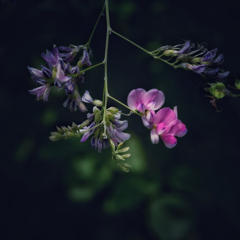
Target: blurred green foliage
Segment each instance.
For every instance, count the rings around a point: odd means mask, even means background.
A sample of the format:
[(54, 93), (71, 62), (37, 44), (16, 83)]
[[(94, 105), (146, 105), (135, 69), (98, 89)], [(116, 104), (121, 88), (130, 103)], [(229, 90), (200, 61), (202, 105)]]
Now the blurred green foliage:
[[(167, 150), (162, 142), (156, 145), (151, 144), (149, 130), (143, 127), (141, 119), (137, 116), (126, 118), (129, 122), (128, 131), (132, 137), (125, 144), (130, 147), (131, 156), (127, 162), (133, 166), (127, 174), (120, 171), (112, 160), (110, 151), (106, 150), (100, 154), (92, 149), (89, 142), (80, 143), (80, 139), (71, 139), (67, 141), (51, 142), (48, 137), (50, 132), (57, 126), (69, 125), (73, 122), (79, 124), (87, 118), (85, 113), (76, 112), (72, 113), (62, 107), (66, 97), (62, 91), (51, 90), (48, 103), (34, 101), (34, 97), (27, 92), (35, 86), (30, 77), (27, 66), (39, 68), (44, 62), (40, 54), (54, 45), (60, 46), (86, 44), (104, 1), (52, 0), (39, 2), (29, 1), (6, 2), (0, 6), (1, 38), (0, 52), (1, 58), (1, 79), (2, 85), (0, 92), (2, 115), (1, 173), (3, 177), (1, 222), (3, 239), (79, 239), (116, 240), (120, 239), (133, 240), (205, 240), (238, 239), (240, 227), (239, 160), (239, 99), (225, 98), (221, 102), (223, 111), (220, 115), (210, 104), (203, 89), (201, 76), (179, 70), (174, 70), (160, 62), (155, 61), (115, 35), (111, 34), (109, 49), (109, 93), (125, 103), (130, 90), (141, 87), (145, 89), (158, 88), (164, 92), (166, 99), (165, 107), (178, 105), (179, 117), (187, 126), (188, 132), (184, 138), (178, 139), (177, 147)], [(235, 2), (203, 1), (193, 4), (189, 1), (160, 0), (143, 1), (111, 0), (110, 5), (111, 26), (116, 31), (149, 50), (153, 50), (162, 45), (182, 43), (182, 39), (208, 43), (210, 49), (217, 47), (225, 58), (224, 68), (239, 76), (239, 34), (236, 27), (240, 20)], [(80, 93), (89, 90), (93, 98), (101, 99), (103, 83), (103, 69), (100, 67), (85, 73), (85, 83), (80, 86)], [(103, 60), (105, 35), (105, 18), (102, 17), (91, 44), (93, 55), (91, 61), (95, 64)], [(109, 102), (116, 107), (121, 108), (118, 104)]]

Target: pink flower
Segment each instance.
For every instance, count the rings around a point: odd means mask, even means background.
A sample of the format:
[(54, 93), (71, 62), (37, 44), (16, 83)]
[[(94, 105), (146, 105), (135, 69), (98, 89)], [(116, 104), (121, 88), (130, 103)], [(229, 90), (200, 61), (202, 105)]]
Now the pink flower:
[(142, 119), (144, 126), (150, 129), (152, 128), (152, 122), (154, 115), (155, 117), (155, 111), (153, 110), (157, 110), (162, 107), (163, 103), (164, 103), (165, 99), (163, 92), (156, 89), (152, 89), (147, 92), (143, 89), (139, 88), (131, 91), (128, 96), (127, 102), (130, 109), (134, 110), (138, 110), (142, 115)]
[(159, 142), (159, 137), (160, 135), (166, 147), (171, 148), (172, 148), (177, 144), (177, 140), (175, 136), (181, 137), (185, 135), (187, 131), (186, 127), (181, 121), (177, 119), (177, 107), (174, 107), (174, 110), (173, 110), (169, 108), (164, 108), (158, 111), (153, 118), (152, 123), (153, 121), (153, 125), (150, 136), (152, 143), (156, 144), (157, 143)]
[(145, 113), (145, 110), (156, 110), (162, 107), (163, 104), (165, 100), (164, 93), (156, 89), (152, 89), (147, 92), (143, 89), (139, 88), (133, 90), (129, 93), (127, 101), (129, 108), (133, 110), (137, 110), (142, 113)]

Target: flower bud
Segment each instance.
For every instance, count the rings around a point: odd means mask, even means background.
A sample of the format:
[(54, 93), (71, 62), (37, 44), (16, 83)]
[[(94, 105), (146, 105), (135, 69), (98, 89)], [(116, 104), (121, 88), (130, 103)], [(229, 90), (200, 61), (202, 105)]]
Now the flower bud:
[(125, 154), (121, 156), (125, 158), (123, 159), (130, 157), (132, 155), (130, 154)]
[[(78, 126), (78, 128), (82, 128), (86, 126), (90, 123), (89, 119), (86, 120)], [(75, 126), (76, 125), (72, 126), (75, 127)]]
[(225, 88), (226, 89), (225, 85), (221, 82), (217, 82), (217, 83), (208, 84), (212, 87), (208, 88), (208, 90), (212, 95), (218, 99), (219, 99), (223, 98), (226, 94)]
[(125, 142), (120, 142), (118, 145), (117, 150), (121, 149), (124, 143)]
[(235, 83), (235, 87), (238, 89), (240, 89), (240, 79), (236, 79)]
[(120, 153), (128, 152), (127, 151), (131, 148), (129, 147), (125, 147), (117, 151)]
[(127, 173), (128, 172), (130, 172), (128, 171), (130, 170), (125, 167), (121, 165), (120, 166), (120, 167), (123, 171)]
[(124, 156), (122, 156), (118, 154), (116, 155), (115, 156), (117, 160), (121, 160), (124, 161), (125, 160)]
[(106, 109), (113, 114), (117, 114), (115, 113), (119, 112), (119, 109), (118, 109), (114, 107), (109, 107), (111, 108)]
[(109, 140), (111, 147), (112, 151), (116, 152), (115, 151), (115, 146), (114, 142), (110, 139)]
[(165, 51), (164, 51), (163, 55), (166, 56), (175, 56), (177, 52), (174, 50), (167, 50)]
[(102, 101), (98, 100), (94, 100), (93, 103), (95, 105), (101, 107), (102, 105)]
[(122, 166), (129, 168), (131, 167), (131, 165), (127, 163), (122, 163)]

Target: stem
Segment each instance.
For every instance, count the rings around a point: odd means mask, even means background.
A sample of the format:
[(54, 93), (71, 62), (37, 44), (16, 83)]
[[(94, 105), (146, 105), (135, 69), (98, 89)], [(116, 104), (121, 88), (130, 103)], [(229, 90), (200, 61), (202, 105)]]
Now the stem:
[(104, 69), (104, 91), (103, 91), (105, 96), (104, 99), (104, 110), (103, 121), (104, 129), (103, 138), (107, 138), (106, 129), (106, 110), (107, 106), (108, 92), (108, 86), (107, 69), (108, 51), (109, 39), (109, 35), (111, 31), (110, 23), (109, 12), (109, 7), (108, 0), (106, 0), (105, 4), (106, 8), (106, 21), (107, 27), (106, 36), (106, 40), (105, 51), (104, 60), (103, 62), (105, 66)]
[(81, 73), (83, 73), (96, 67), (104, 64), (104, 62), (100, 62), (102, 63), (99, 63), (90, 67), (88, 67), (88, 68), (81, 71)]
[(129, 107), (118, 100), (109, 95), (108, 94), (108, 98), (110, 98), (123, 106), (128, 109), (135, 114), (140, 115), (138, 116), (142, 116), (142, 115), (138, 113), (138, 112), (131, 109)]
[(112, 30), (111, 31), (111, 32), (125, 40), (129, 42), (133, 45), (140, 49), (146, 53), (150, 55), (155, 59), (158, 59), (171, 66), (173, 67), (175, 66), (165, 60), (159, 57), (155, 56), (154, 52), (150, 52), (138, 45), (125, 37), (118, 33)]
[(112, 30), (111, 31), (111, 32), (120, 37), (129, 42), (140, 49), (148, 54), (152, 55), (150, 54), (152, 53), (148, 51), (135, 43), (123, 36), (116, 32)]
[(87, 47), (91, 46), (90, 45), (91, 40), (95, 31), (99, 21), (105, 8), (105, 3), (104, 5), (96, 22), (92, 32), (87, 43), (84, 45)]

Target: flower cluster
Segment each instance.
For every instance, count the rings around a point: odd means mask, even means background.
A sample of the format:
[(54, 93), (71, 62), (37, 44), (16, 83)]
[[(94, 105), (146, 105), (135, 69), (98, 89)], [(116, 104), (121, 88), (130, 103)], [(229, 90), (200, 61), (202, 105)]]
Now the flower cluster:
[[(33, 81), (40, 87), (38, 87), (28, 91), (32, 94), (37, 96), (37, 100), (42, 99), (46, 102), (48, 98), (52, 86), (54, 86), (60, 89), (64, 89), (67, 96), (67, 100), (63, 104), (63, 106), (68, 108), (72, 111), (76, 111), (78, 109), (81, 111), (86, 111), (87, 109), (83, 103), (80, 96), (77, 85), (78, 82), (83, 82), (84, 80), (83, 74), (80, 72), (83, 70), (83, 66), (91, 66), (91, 63), (89, 59), (89, 55), (87, 51), (84, 46), (80, 46), (64, 47), (58, 47), (54, 46), (51, 52), (47, 50), (45, 55), (43, 52), (41, 55), (46, 62), (46, 66), (41, 66), (41, 70), (29, 67), (28, 68), (32, 76)], [(83, 55), (78, 62), (76, 66), (71, 66), (70, 64), (74, 59), (77, 54), (81, 50), (83, 50)], [(66, 52), (64, 53), (59, 53), (59, 50)]]
[[(178, 119), (177, 112), (177, 106), (173, 110), (169, 108), (165, 108), (159, 109), (161, 108), (165, 100), (164, 94), (160, 91), (156, 89), (152, 89), (147, 92), (143, 89), (140, 88), (133, 90), (129, 93), (127, 101), (128, 105), (131, 110), (136, 110), (142, 115), (142, 119), (144, 126), (152, 130), (150, 135), (152, 143), (157, 144), (159, 141), (159, 135), (167, 148), (171, 148), (175, 146), (177, 142), (176, 136), (181, 137), (185, 135), (187, 131), (186, 126)], [(160, 109), (158, 112), (154, 111)]]
[[(130, 138), (130, 134), (122, 132), (129, 126), (127, 120), (122, 121), (120, 120), (121, 116), (121, 112), (117, 108), (111, 107), (106, 110), (106, 133), (104, 132), (103, 117), (104, 119), (103, 112), (96, 106), (93, 107), (93, 112), (87, 114), (87, 118), (89, 122), (89, 125), (82, 128), (79, 132), (84, 134), (81, 139), (81, 143), (85, 141), (92, 135), (91, 142), (92, 147), (100, 152), (104, 149), (110, 147), (110, 141), (112, 141), (116, 147), (119, 143), (124, 142)], [(94, 104), (94, 106), (96, 102), (98, 106), (101, 106), (101, 100), (93, 100), (90, 95), (88, 91), (86, 91), (82, 99), (85, 102)]]
[(178, 65), (176, 66), (188, 70), (190, 70), (198, 74), (204, 75), (204, 74), (212, 77), (218, 80), (224, 81), (229, 75), (229, 71), (225, 72), (217, 66), (223, 65), (224, 59), (223, 54), (219, 54), (216, 58), (217, 48), (209, 51), (202, 45), (198, 45), (195, 49), (195, 44), (191, 43), (188, 39), (184, 44), (180, 44), (175, 46), (164, 46), (158, 49), (162, 54), (164, 56), (177, 57), (176, 62)]

